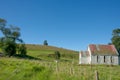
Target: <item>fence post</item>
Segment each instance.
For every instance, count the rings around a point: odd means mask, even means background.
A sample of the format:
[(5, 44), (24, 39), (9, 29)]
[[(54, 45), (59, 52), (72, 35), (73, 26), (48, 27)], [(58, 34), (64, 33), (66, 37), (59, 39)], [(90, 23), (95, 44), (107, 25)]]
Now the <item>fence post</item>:
[(74, 75), (74, 70), (71, 66), (70, 71), (70, 75)]
[(59, 71), (58, 66), (58, 60), (54, 61), (56, 62), (56, 70), (58, 74), (58, 69)]
[(70, 68), (70, 75), (72, 75), (72, 68)]
[(95, 80), (99, 80), (99, 75), (97, 69), (95, 72)]

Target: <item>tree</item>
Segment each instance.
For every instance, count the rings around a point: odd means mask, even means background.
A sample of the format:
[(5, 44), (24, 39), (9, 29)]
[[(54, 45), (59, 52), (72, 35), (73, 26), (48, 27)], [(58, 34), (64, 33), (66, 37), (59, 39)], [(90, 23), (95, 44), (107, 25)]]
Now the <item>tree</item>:
[(58, 60), (59, 60), (61, 56), (59, 51), (55, 51), (55, 59)]
[(16, 45), (13, 41), (12, 43), (9, 39), (3, 42), (3, 44), (2, 49), (5, 55), (8, 55), (9, 57), (15, 54), (16, 52)]
[[(5, 55), (11, 56), (15, 54), (16, 54), (17, 51), (15, 51), (19, 49), (17, 49), (19, 45), (18, 43), (17, 45), (18, 41), (21, 45), (25, 45), (24, 44), (23, 40), (19, 38), (20, 36), (20, 28), (12, 25), (9, 26), (11, 27), (6, 27), (6, 25), (7, 21), (3, 19), (0, 18), (0, 31), (2, 32), (3, 36), (4, 37), (0, 37), (0, 46), (2, 49)], [(25, 48), (24, 46), (23, 48)]]
[(113, 36), (111, 40), (112, 40), (112, 44), (114, 44), (120, 55), (120, 29), (118, 28), (116, 29), (114, 29), (112, 33)]
[(47, 40), (44, 40), (43, 46), (44, 45), (46, 45), (47, 47), (48, 43)]
[(25, 45), (26, 44), (19, 44), (18, 49), (18, 53), (22, 55), (22, 56), (26, 55), (27, 51)]

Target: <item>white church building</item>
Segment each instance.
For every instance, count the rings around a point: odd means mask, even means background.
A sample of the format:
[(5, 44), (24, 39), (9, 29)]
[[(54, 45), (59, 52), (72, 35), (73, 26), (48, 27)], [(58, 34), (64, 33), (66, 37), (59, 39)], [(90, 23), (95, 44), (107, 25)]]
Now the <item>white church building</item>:
[(88, 50), (86, 51), (80, 51), (79, 56), (79, 64), (100, 64), (115, 65), (119, 65), (120, 62), (119, 55), (114, 45), (99, 45), (91, 44), (88, 46)]

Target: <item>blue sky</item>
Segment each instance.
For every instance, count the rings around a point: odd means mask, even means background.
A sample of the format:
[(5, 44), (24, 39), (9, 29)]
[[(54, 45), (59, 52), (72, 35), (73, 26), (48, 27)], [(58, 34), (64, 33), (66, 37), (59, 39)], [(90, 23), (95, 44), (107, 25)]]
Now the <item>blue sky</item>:
[(21, 29), (21, 37), (26, 43), (35, 44), (43, 44), (43, 40), (47, 40), (49, 45), (70, 49), (79, 51), (80, 50), (86, 50), (88, 45), (91, 44), (107, 44), (112, 41), (111, 40), (112, 34), (112, 30), (116, 28), (120, 28), (120, 0), (0, 0), (0, 18), (4, 18), (8, 21), (8, 25), (13, 24), (11, 25), (19, 26)]

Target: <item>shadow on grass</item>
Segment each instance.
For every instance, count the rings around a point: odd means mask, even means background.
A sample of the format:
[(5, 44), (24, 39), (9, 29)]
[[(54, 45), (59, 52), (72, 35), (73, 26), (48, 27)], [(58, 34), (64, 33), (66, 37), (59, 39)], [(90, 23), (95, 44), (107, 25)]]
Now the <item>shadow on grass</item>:
[(17, 54), (15, 55), (14, 56), (14, 57), (22, 59), (26, 59), (35, 60), (42, 60), (42, 59), (31, 56), (27, 55), (23, 55)]

